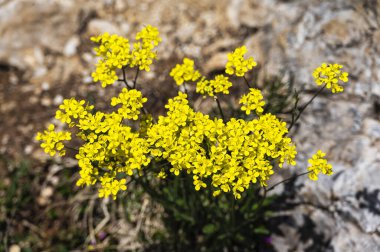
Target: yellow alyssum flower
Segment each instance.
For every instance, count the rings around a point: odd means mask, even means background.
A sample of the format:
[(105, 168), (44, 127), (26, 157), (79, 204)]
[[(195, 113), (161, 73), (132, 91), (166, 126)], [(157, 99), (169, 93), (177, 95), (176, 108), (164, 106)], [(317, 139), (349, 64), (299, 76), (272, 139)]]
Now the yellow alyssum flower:
[(171, 70), (170, 75), (175, 81), (178, 86), (188, 81), (197, 81), (201, 76), (200, 72), (194, 69), (194, 61), (188, 58), (184, 58), (183, 60), (183, 64), (178, 64)]
[(318, 86), (325, 85), (326, 85), (326, 88), (331, 89), (332, 93), (336, 93), (343, 92), (344, 90), (343, 86), (339, 85), (339, 81), (346, 82), (348, 82), (348, 73), (340, 70), (344, 67), (342, 65), (336, 64), (332, 64), (322, 63), (319, 67), (314, 70), (313, 75), (315, 81)]
[(77, 120), (85, 118), (88, 113), (95, 107), (91, 105), (88, 105), (84, 106), (86, 102), (84, 101), (86, 100), (81, 100), (79, 101), (73, 98), (69, 99), (65, 99), (61, 105), (59, 106), (59, 110), (56, 111), (56, 116), (54, 117), (64, 123), (66, 123), (71, 127), (75, 125), (76, 124), (72, 121), (74, 120), (78, 121)]
[[(80, 170), (80, 178), (77, 183), (78, 186), (85, 185), (93, 185), (100, 180), (102, 186), (99, 190), (99, 196), (103, 197), (107, 197), (111, 194), (116, 197), (117, 192), (124, 189), (116, 184), (116, 179), (119, 174), (132, 176), (135, 170), (139, 171), (142, 167), (146, 166), (150, 163), (148, 143), (144, 138), (140, 137), (139, 133), (133, 132), (131, 127), (120, 124), (124, 117), (118, 113), (114, 112), (110, 114), (100, 114), (97, 119), (102, 118), (98, 123), (94, 128), (92, 124), (86, 130), (82, 132), (82, 139), (87, 142), (79, 148), (79, 152), (76, 156)], [(99, 176), (99, 167), (102, 167), (102, 174)]]
[(253, 57), (249, 57), (248, 59), (244, 59), (244, 56), (246, 52), (247, 54), (247, 50), (246, 46), (241, 46), (243, 47), (236, 48), (233, 53), (228, 53), (228, 61), (226, 64), (226, 70), (225, 70), (227, 74), (231, 75), (235, 74), (236, 76), (240, 77), (244, 76), (245, 73), (250, 70), (258, 64), (255, 62)]
[(159, 35), (159, 32), (157, 28), (150, 25), (148, 25), (141, 30), (141, 31), (136, 34), (136, 39), (137, 41), (141, 40), (144, 45), (152, 44), (154, 46), (158, 46), (158, 45), (162, 40)]
[(109, 177), (103, 177), (101, 180), (101, 188), (99, 189), (99, 193), (98, 195), (100, 198), (107, 197), (111, 195), (112, 195), (113, 199), (116, 199), (117, 193), (120, 191), (125, 191), (127, 188), (126, 183), (126, 179), (123, 179), (119, 180)]
[(150, 71), (150, 66), (153, 62), (153, 60), (157, 58), (157, 53), (152, 51), (153, 47), (153, 45), (148, 43), (145, 47), (142, 43), (138, 42), (133, 44), (132, 58), (131, 62), (130, 67), (134, 67), (137, 66), (140, 70), (144, 70), (148, 72)]
[(131, 50), (129, 40), (121, 36), (115, 34), (111, 35), (107, 33), (108, 32), (90, 39), (100, 46), (94, 48), (95, 54), (101, 58), (96, 65), (96, 69), (92, 74), (93, 79), (95, 82), (100, 81), (103, 88), (114, 83), (118, 78), (116, 70), (127, 66), (132, 67), (137, 67), (141, 70), (150, 71), (150, 66), (157, 57), (157, 53), (152, 50), (161, 42), (161, 39), (157, 28), (149, 25), (136, 34), (136, 39), (138, 42), (134, 42), (132, 52)]
[[(285, 162), (295, 166), (296, 147), (287, 135), (288, 131), (285, 123), (272, 114), (262, 114), (263, 98), (260, 91), (253, 89), (241, 102), (248, 112), (255, 110), (260, 116), (250, 121), (232, 118), (228, 122), (194, 111), (189, 105), (186, 94), (180, 92), (165, 105), (167, 114), (159, 117), (156, 124), (148, 114), (140, 117), (140, 110), (147, 100), (140, 91), (124, 88), (119, 95), (111, 99), (111, 106), (119, 106), (116, 111), (110, 112), (93, 111), (93, 106), (86, 105), (85, 101), (71, 99), (65, 100), (56, 113), (57, 118), (71, 127), (79, 128), (77, 135), (83, 142), (76, 156), (78, 162), (80, 179), (76, 182), (78, 186), (88, 186), (99, 185), (99, 197), (116, 197), (120, 191), (126, 190), (126, 176), (141, 176), (141, 171), (149, 165), (152, 159), (171, 163), (157, 172), (157, 177), (164, 178), (170, 173), (176, 175), (185, 172), (192, 177), (195, 190), (200, 190), (209, 186), (215, 196), (228, 192), (233, 194), (238, 200), (242, 193), (252, 184), (258, 183), (262, 186), (266, 186), (268, 180), (274, 172), (273, 161), (277, 161), (281, 168)], [(148, 71), (156, 55), (153, 49), (161, 40), (157, 29), (148, 25), (136, 35), (136, 42), (131, 52), (129, 48), (129, 41), (116, 35), (104, 34), (92, 39), (100, 45), (95, 51), (100, 58), (94, 78), (98, 78), (104, 86), (112, 83), (117, 77), (116, 70), (128, 66), (135, 66)], [(43, 133), (38, 134), (37, 139), (43, 141), (41, 145), (51, 156), (57, 152), (64, 153), (62, 141), (72, 139), (69, 132), (54, 132), (54, 124)], [(228, 94), (232, 84), (226, 76), (218, 75), (212, 80), (201, 79), (197, 84), (197, 92), (214, 97), (218, 93)], [(230, 68), (236, 76), (241, 76), (255, 65), (253, 58), (245, 60), (246, 47), (236, 49), (231, 58)], [(200, 73), (194, 70), (194, 62), (184, 58), (184, 64), (171, 74), (179, 81), (199, 80)], [(140, 118), (140, 128), (135, 129), (136, 123), (125, 125), (126, 119), (136, 120)]]
[(212, 80), (207, 80), (203, 77), (200, 81), (197, 82), (196, 87), (196, 92), (205, 95), (207, 95), (211, 97), (215, 97), (215, 94), (218, 93), (229, 94), (229, 88), (232, 87), (232, 84), (229, 80), (227, 76), (222, 75), (218, 75)]
[(166, 171), (178, 176), (182, 171), (193, 175), (193, 181), (196, 191), (207, 187), (206, 179), (211, 177), (211, 184), (214, 191), (213, 195), (217, 196), (222, 192), (232, 192), (236, 198), (240, 198), (242, 192), (246, 190), (250, 184), (259, 182), (262, 186), (266, 186), (266, 182), (274, 172), (271, 163), (271, 159), (277, 159), (281, 167), (286, 162), (295, 166), (296, 149), (290, 138), (286, 137), (287, 130), (286, 123), (279, 120), (276, 116), (269, 114), (262, 115), (258, 118), (248, 122), (241, 119), (232, 118), (226, 124), (220, 119), (210, 119), (208, 115), (193, 111), (188, 104), (187, 95), (180, 92), (177, 96), (170, 100), (165, 107), (169, 110), (166, 116), (160, 116), (158, 122), (148, 129), (147, 134), (152, 158), (165, 159), (171, 164), (171, 168)]
[(315, 181), (318, 180), (318, 176), (321, 172), (324, 174), (329, 175), (329, 176), (333, 174), (332, 165), (326, 162), (328, 161), (324, 158), (327, 155), (319, 149), (316, 154), (313, 155), (311, 159), (308, 160), (310, 166), (308, 167), (308, 171), (310, 171), (309, 175), (308, 175), (310, 179)]
[(118, 112), (123, 118), (137, 120), (140, 113), (140, 109), (143, 107), (143, 103), (147, 102), (147, 98), (146, 97), (142, 97), (142, 93), (139, 91), (135, 89), (129, 90), (127, 88), (123, 88), (121, 93), (120, 93), (118, 97), (113, 97), (111, 101), (111, 105), (114, 106), (119, 105), (117, 104), (122, 104), (122, 107), (118, 109)]
[(101, 58), (96, 65), (96, 70), (92, 74), (93, 80), (96, 82), (100, 80), (102, 87), (105, 87), (114, 83), (118, 78), (116, 73), (116, 69), (121, 69), (122, 67), (127, 65), (131, 62), (132, 56), (130, 53), (130, 47), (129, 40), (118, 35), (114, 34), (110, 36), (107, 32), (99, 36), (93, 37), (92, 36), (91, 40), (99, 44), (99, 47), (94, 48), (95, 54)]
[(241, 110), (244, 111), (248, 115), (252, 112), (250, 111), (254, 111), (259, 115), (260, 115), (264, 112), (263, 107), (265, 103), (263, 100), (263, 96), (260, 90), (254, 88), (250, 88), (249, 91), (251, 91), (247, 94), (242, 96), (239, 102), (241, 105), (242, 103)]
[(62, 156), (65, 155), (64, 144), (61, 142), (71, 140), (71, 133), (66, 131), (58, 132), (55, 131), (55, 127), (53, 124), (49, 124), (47, 131), (46, 129), (43, 133), (38, 132), (36, 137), (35, 139), (42, 142), (40, 146), (44, 149), (44, 151), (50, 155), (50, 156), (54, 156), (57, 151), (61, 157)]
[(152, 50), (163, 40), (159, 36), (159, 32), (157, 28), (150, 25), (145, 26), (140, 32), (138, 32), (136, 36), (136, 40), (142, 42), (137, 42), (133, 44), (133, 49), (131, 55), (132, 56), (131, 60), (130, 67), (134, 67), (137, 66), (140, 70), (144, 70), (148, 72), (150, 71), (150, 66), (153, 62), (153, 60), (157, 58), (157, 53)]

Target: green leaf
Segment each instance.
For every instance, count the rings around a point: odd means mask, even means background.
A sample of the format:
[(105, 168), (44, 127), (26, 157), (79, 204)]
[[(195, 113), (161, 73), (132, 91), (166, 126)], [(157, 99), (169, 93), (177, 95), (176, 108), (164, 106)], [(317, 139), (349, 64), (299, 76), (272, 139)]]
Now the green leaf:
[(265, 227), (261, 226), (262, 227), (255, 228), (254, 231), (255, 234), (259, 234), (268, 235), (270, 233), (269, 230), (268, 231)]
[(174, 218), (175, 216), (176, 220), (180, 221), (184, 221), (188, 222), (192, 224), (196, 223), (195, 222), (194, 218), (190, 215), (186, 213), (178, 212), (180, 211), (175, 211), (174, 214)]
[(204, 234), (211, 234), (215, 232), (216, 230), (216, 226), (213, 224), (208, 224), (204, 226), (202, 230)]

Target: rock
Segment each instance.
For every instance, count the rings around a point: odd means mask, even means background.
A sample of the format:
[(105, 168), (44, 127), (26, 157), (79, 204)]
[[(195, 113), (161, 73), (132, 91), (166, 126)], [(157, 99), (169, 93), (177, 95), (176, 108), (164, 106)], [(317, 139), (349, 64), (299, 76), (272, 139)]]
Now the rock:
[(185, 23), (180, 27), (178, 28), (175, 35), (178, 39), (180, 41), (184, 43), (191, 41), (192, 38), (195, 31), (197, 27), (195, 23)]
[(31, 145), (27, 145), (26, 147), (25, 145), (24, 152), (26, 155), (27, 155), (31, 154), (33, 150), (33, 146)]
[[(13, 1), (10, 3), (3, 5), (0, 11), (1, 20), (0, 33), (2, 36), (0, 43), (0, 59), (3, 59), (10, 64), (22, 69), (26, 67), (28, 58), (26, 52), (32, 47), (43, 47), (56, 52), (63, 52), (65, 43), (75, 32), (77, 28), (76, 18), (78, 14), (79, 10), (77, 6), (64, 4), (66, 2), (54, 1), (50, 2), (40, 1)], [(35, 58), (38, 62), (39, 55)]]
[(9, 247), (9, 252), (21, 252), (21, 249), (19, 245), (14, 244)]
[(222, 52), (214, 54), (209, 60), (208, 60), (204, 66), (204, 70), (206, 74), (208, 74), (215, 71), (224, 71), (226, 63), (227, 63), (227, 56), (228, 52)]
[(214, 54), (222, 52), (225, 52), (225, 57), (227, 57), (227, 53), (229, 52), (229, 49), (233, 50), (234, 47), (238, 47), (240, 42), (236, 39), (232, 38), (225, 38), (216, 41), (210, 45), (202, 49), (202, 54), (206, 56), (214, 56)]
[(370, 118), (365, 118), (363, 121), (363, 133), (374, 140), (379, 140), (380, 138), (380, 121)]
[(239, 19), (241, 24), (251, 28), (257, 28), (262, 27), (266, 25), (271, 22), (271, 20), (274, 16), (275, 12), (270, 8), (271, 4), (263, 4), (263, 1), (259, 1), (253, 0), (255, 1), (244, 1), (242, 5), (243, 6), (239, 6), (240, 8)]
[(64, 48), (63, 54), (67, 57), (70, 57), (76, 54), (77, 52), (77, 47), (79, 46), (80, 42), (80, 38), (77, 36), (72, 36), (67, 42)]
[(233, 0), (229, 3), (231, 4), (227, 7), (226, 16), (228, 19), (228, 23), (232, 28), (237, 29), (239, 28), (240, 24), (240, 16), (242, 0)]
[(44, 91), (48, 91), (50, 88), (50, 84), (49, 83), (45, 81), (45, 83), (44, 81), (41, 85), (41, 89)]
[(119, 34), (120, 36), (120, 30), (117, 25), (116, 25), (111, 22), (105, 20), (99, 19), (94, 19), (90, 21), (88, 25), (88, 32), (90, 35), (91, 36), (97, 36), (107, 32), (110, 34)]
[(380, 251), (380, 240), (379, 236), (375, 234), (369, 235), (363, 234), (361, 230), (354, 225), (349, 223), (342, 223), (344, 226), (344, 228), (340, 228), (340, 231), (335, 234), (332, 239), (331, 244), (335, 251)]
[(51, 98), (47, 97), (42, 97), (41, 101), (41, 105), (45, 107), (48, 107), (52, 105), (52, 101)]
[(50, 186), (46, 186), (48, 187), (43, 188), (41, 192), (41, 197), (48, 198), (49, 198), (53, 195), (54, 191), (52, 187)]

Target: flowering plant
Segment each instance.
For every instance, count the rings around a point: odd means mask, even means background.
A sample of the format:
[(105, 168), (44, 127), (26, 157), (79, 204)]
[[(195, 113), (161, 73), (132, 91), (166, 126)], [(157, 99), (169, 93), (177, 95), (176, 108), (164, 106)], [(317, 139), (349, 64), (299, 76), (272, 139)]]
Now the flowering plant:
[[(178, 86), (194, 85), (170, 99), (165, 106), (167, 114), (156, 117), (143, 107), (148, 100), (138, 89), (137, 81), (140, 71), (150, 71), (150, 67), (157, 58), (156, 48), (161, 41), (157, 28), (148, 25), (136, 34), (136, 39), (131, 48), (129, 40), (120, 36), (106, 33), (90, 39), (97, 44), (95, 52), (99, 59), (92, 77), (95, 82), (100, 82), (103, 88), (120, 81), (126, 85), (117, 96), (111, 99), (110, 105), (116, 109), (110, 112), (96, 110), (94, 106), (85, 101), (72, 98), (63, 101), (56, 113), (56, 118), (68, 127), (66, 131), (56, 131), (54, 125), (50, 124), (45, 132), (37, 134), (37, 140), (42, 141), (41, 146), (50, 155), (65, 155), (65, 148), (71, 148), (67, 143), (74, 135), (82, 142), (75, 157), (78, 161), (80, 179), (76, 182), (78, 186), (97, 186), (99, 198), (112, 196), (113, 200), (134, 181), (150, 191), (147, 178), (160, 180), (191, 179), (195, 191), (205, 191), (214, 197), (231, 194), (235, 200), (241, 199), (243, 193), (258, 186), (264, 188), (264, 194), (272, 188), (267, 189), (268, 181), (275, 172), (275, 166), (296, 165), (296, 147), (289, 134), (290, 130), (313, 99), (325, 88), (330, 89), (334, 93), (343, 92), (343, 87), (338, 82), (348, 82), (348, 74), (341, 71), (342, 65), (324, 63), (313, 72), (317, 85), (322, 85), (319, 91), (304, 106), (298, 107), (298, 98), (292, 112), (292, 119), (289, 125), (278, 117), (265, 109), (265, 98), (261, 90), (252, 86), (246, 77), (248, 71), (257, 65), (253, 57), (245, 58), (248, 49), (243, 46), (229, 53), (225, 72), (229, 75), (220, 74), (211, 79), (196, 70), (194, 61), (188, 58), (184, 59), (182, 64), (178, 64), (171, 70), (170, 74)], [(248, 87), (248, 93), (243, 95), (239, 101), (241, 111), (249, 116), (249, 120), (230, 117), (226, 117), (220, 100), (221, 94), (229, 94), (233, 84), (229, 76), (241, 77)], [(206, 99), (214, 99), (221, 116), (211, 116), (195, 110), (188, 100), (189, 90), (194, 90)], [(328, 175), (332, 175), (332, 167), (324, 157), (325, 153), (320, 150), (309, 161), (311, 165), (308, 170), (300, 175), (309, 174), (310, 179), (317, 180), (320, 172)], [(127, 79), (128, 69), (136, 69), (133, 81)]]

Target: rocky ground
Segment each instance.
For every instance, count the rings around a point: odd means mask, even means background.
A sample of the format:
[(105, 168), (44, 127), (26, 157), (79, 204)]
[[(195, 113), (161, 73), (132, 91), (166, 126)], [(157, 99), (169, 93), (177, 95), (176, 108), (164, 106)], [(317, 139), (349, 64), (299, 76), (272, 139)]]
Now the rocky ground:
[[(145, 24), (157, 26), (162, 35), (163, 41), (158, 50), (160, 60), (152, 72), (142, 75), (143, 91), (150, 99), (149, 108), (158, 111), (167, 98), (177, 93), (168, 74), (169, 70), (184, 56), (193, 58), (204, 74), (223, 71), (226, 53), (239, 46), (245, 44), (260, 66), (259, 81), (265, 75), (277, 75), (282, 71), (286, 79), (293, 75), (297, 86), (313, 92), (311, 71), (322, 62), (337, 62), (345, 66), (345, 70), (350, 73), (350, 81), (344, 93), (339, 95), (322, 94), (306, 111), (294, 133), (299, 153), (298, 169), (305, 167), (308, 158), (319, 148), (328, 153), (328, 158), (334, 166), (335, 173), (332, 177), (322, 178), (318, 183), (304, 182), (299, 200), (307, 201), (309, 205), (296, 208), (293, 213), (296, 225), (282, 227), (291, 237), (274, 237), (273, 242), (279, 251), (303, 251), (317, 241), (299, 234), (294, 226), (302, 227), (306, 214), (316, 225), (317, 237), (330, 245), (332, 251), (380, 251), (380, 48), (380, 0), (338, 0), (332, 1), (306, 0), (250, 0), (192, 1), (114, 0), (90, 1), (2, 0), (0, 7), (0, 154), (18, 160), (29, 158), (46, 162), (46, 158), (33, 139), (35, 133), (51, 122), (56, 108), (64, 98), (73, 96), (98, 99), (99, 103), (117, 90), (111, 88), (106, 91), (93, 83), (90, 75), (96, 60), (92, 52), (89, 37), (106, 31), (130, 37)], [(308, 99), (312, 92), (305, 92), (304, 99)]]

